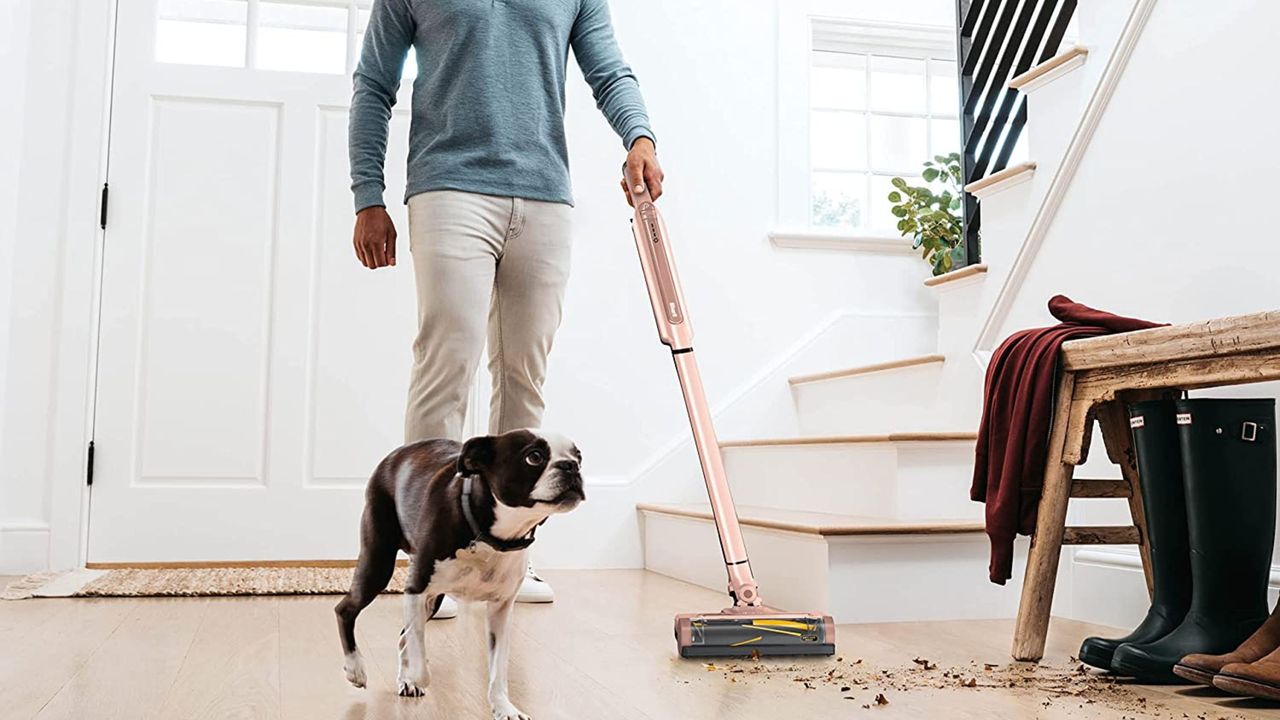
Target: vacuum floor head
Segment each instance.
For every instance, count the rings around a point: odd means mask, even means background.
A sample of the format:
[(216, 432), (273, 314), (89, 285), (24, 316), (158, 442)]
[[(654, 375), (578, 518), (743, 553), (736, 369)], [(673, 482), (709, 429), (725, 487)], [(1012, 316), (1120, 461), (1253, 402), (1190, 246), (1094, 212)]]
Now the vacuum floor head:
[(784, 613), (766, 608), (734, 608), (717, 613), (676, 615), (675, 634), (680, 654), (684, 658), (767, 656), (830, 655), (835, 653), (834, 624), (830, 616), (803, 613), (797, 614)]

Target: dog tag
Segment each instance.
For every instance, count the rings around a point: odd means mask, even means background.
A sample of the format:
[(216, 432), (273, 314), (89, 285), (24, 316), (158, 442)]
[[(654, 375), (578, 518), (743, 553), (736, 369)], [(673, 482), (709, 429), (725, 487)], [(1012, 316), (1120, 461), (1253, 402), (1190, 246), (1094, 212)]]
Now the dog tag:
[(1131, 428), (1140, 428), (1144, 427), (1145, 423), (1143, 416), (1136, 416), (1130, 418), (1130, 424)]
[(1191, 413), (1178, 413), (1176, 417), (1176, 421), (1178, 425), (1192, 425), (1192, 417)]

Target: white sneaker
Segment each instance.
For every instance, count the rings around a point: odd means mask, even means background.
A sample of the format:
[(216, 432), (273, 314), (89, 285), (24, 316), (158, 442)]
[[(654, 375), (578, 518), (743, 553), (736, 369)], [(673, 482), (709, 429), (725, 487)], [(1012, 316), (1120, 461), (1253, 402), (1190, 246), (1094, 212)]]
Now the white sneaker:
[(448, 619), (455, 618), (458, 613), (458, 605), (456, 600), (446, 594), (442, 600), (438, 610), (432, 617), (432, 619)]
[(554, 601), (554, 593), (550, 585), (537, 576), (531, 563), (529, 563), (526, 570), (526, 574), (515, 598), (517, 602), (530, 603), (550, 603)]

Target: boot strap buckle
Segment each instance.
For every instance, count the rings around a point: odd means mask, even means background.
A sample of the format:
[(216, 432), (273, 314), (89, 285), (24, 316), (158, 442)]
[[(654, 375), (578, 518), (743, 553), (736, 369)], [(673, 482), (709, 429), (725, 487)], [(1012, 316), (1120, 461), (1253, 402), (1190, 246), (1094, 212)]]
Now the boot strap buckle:
[(1252, 442), (1256, 441), (1257, 438), (1258, 424), (1252, 421), (1247, 421), (1242, 424), (1242, 430), (1241, 439), (1245, 441)]

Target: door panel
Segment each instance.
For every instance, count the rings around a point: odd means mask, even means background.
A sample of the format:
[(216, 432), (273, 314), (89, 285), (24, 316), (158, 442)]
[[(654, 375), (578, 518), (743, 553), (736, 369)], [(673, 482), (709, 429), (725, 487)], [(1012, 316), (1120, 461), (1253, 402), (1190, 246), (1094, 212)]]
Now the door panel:
[(143, 208), (140, 329), (142, 352), (139, 362), (139, 483), (263, 483), (272, 268), (278, 173), (279, 105), (161, 98), (151, 101), (151, 168), (141, 189)]
[[(397, 111), (389, 148), (387, 200), (401, 236), (398, 267), (371, 272), (358, 265), (351, 247), (352, 215), (346, 148), (347, 107), (357, 28), (332, 24), (363, 17), (354, 3), (342, 0), (296, 3), (232, 0), (132, 0), (119, 6), (110, 156), (111, 211), (104, 252), (95, 434), (96, 468), (90, 508), (89, 562), (324, 559), (355, 557), (364, 484), (376, 463), (400, 442), (415, 304), (403, 195), (408, 117)], [(289, 67), (346, 68), (346, 73), (265, 70), (282, 62), (274, 49), (260, 59), (257, 39), (283, 37), (291, 33), (328, 33), (323, 42), (304, 43)], [(346, 45), (332, 43), (333, 32), (345, 32)], [(167, 24), (157, 39), (157, 16)]]

